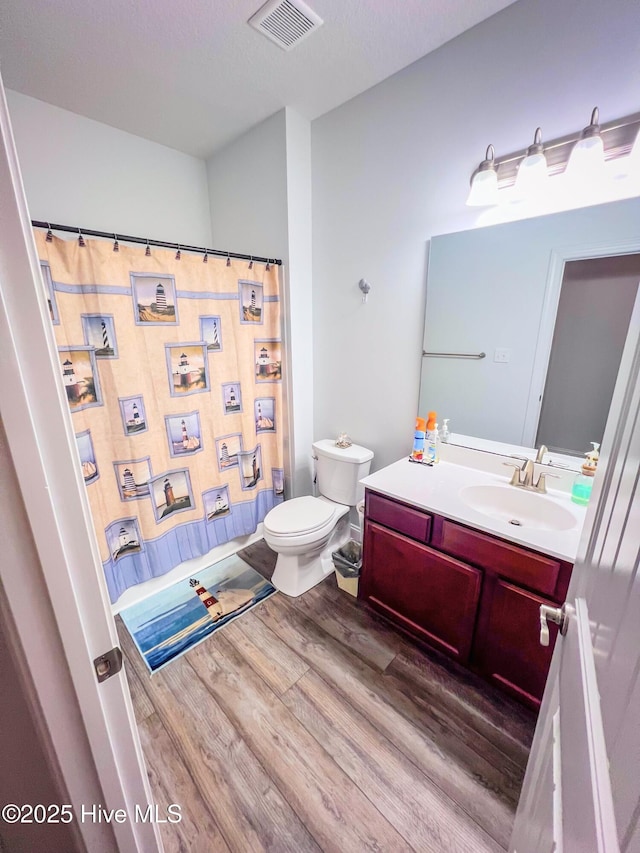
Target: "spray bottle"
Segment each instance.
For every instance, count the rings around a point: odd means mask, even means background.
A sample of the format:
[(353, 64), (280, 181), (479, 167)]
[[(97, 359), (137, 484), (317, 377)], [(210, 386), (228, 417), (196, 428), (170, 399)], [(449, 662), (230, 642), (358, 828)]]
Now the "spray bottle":
[(425, 454), (426, 462), (433, 465), (439, 461), (439, 454), (438, 443), (439, 443), (436, 419), (437, 415), (435, 411), (429, 411), (426, 429)]
[(422, 462), (424, 454), (425, 436), (426, 423), (425, 419), (418, 417), (416, 419), (416, 423), (413, 448), (410, 459), (415, 462)]

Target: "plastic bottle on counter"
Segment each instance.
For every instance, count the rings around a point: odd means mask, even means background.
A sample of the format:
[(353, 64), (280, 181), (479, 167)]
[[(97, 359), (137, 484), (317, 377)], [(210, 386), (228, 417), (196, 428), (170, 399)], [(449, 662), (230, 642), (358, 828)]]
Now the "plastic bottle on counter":
[(448, 426), (449, 418), (443, 420), (443, 425), (440, 434), (440, 440), (444, 443), (449, 443), (450, 439), (450, 431)]
[(439, 460), (439, 454), (438, 443), (439, 443), (436, 419), (437, 415), (435, 411), (429, 411), (426, 428), (425, 453), (425, 461), (430, 464), (436, 464)]
[(571, 500), (575, 503), (583, 506), (588, 504), (591, 494), (596, 470), (599, 457), (599, 444), (595, 442), (591, 442), (593, 449), (586, 454), (586, 459), (582, 466), (581, 471), (576, 477), (573, 484), (571, 495)]
[(418, 417), (416, 420), (413, 449), (410, 457), (413, 462), (422, 462), (424, 457), (426, 423), (425, 419)]

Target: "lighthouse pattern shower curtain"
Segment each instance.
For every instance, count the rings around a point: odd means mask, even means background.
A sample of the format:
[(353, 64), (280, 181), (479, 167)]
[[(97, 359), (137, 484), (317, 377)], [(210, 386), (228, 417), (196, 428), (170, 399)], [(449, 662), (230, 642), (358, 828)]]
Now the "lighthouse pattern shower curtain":
[(36, 231), (42, 276), (58, 347), (60, 376), (67, 396), (111, 602), (115, 602), (126, 588), (165, 573), (186, 560), (206, 554), (213, 547), (254, 531), (267, 512), (284, 497), (282, 421), (282, 346), (280, 338), (280, 304), (277, 267), (209, 256), (205, 264), (202, 255), (132, 247), (101, 240), (64, 240)]

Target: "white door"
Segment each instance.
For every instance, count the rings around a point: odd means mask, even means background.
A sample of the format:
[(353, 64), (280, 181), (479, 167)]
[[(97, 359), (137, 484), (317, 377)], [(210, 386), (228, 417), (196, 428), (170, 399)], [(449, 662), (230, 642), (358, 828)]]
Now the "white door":
[(603, 452), (585, 524), (585, 530), (568, 593), (566, 605), (566, 634), (558, 637), (525, 778), (510, 848), (518, 853), (613, 853), (640, 852), (640, 302), (636, 300), (603, 443)]
[[(3, 582), (10, 605), (13, 596), (48, 595), (53, 608), (107, 810), (124, 807), (128, 820), (112, 825), (119, 851), (154, 851), (162, 848), (157, 826), (135, 820), (135, 805), (145, 809), (151, 798), (129, 694), (123, 671), (99, 685), (93, 665), (94, 659), (116, 646), (118, 642), (90, 517), (71, 420), (56, 367), (56, 350), (21, 180), (2, 84), (0, 79), (0, 349), (0, 413), (47, 587), (32, 589), (3, 564)], [(78, 819), (81, 801), (72, 802)]]

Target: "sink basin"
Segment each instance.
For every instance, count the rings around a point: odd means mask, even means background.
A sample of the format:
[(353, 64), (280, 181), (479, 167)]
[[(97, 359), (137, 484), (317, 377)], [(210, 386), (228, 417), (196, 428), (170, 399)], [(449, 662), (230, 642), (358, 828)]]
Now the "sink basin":
[(463, 487), (459, 494), (460, 499), (469, 507), (492, 518), (519, 527), (534, 529), (562, 531), (574, 528), (577, 523), (577, 518), (571, 511), (543, 495), (523, 490), (513, 486), (494, 484), (480, 484)]

